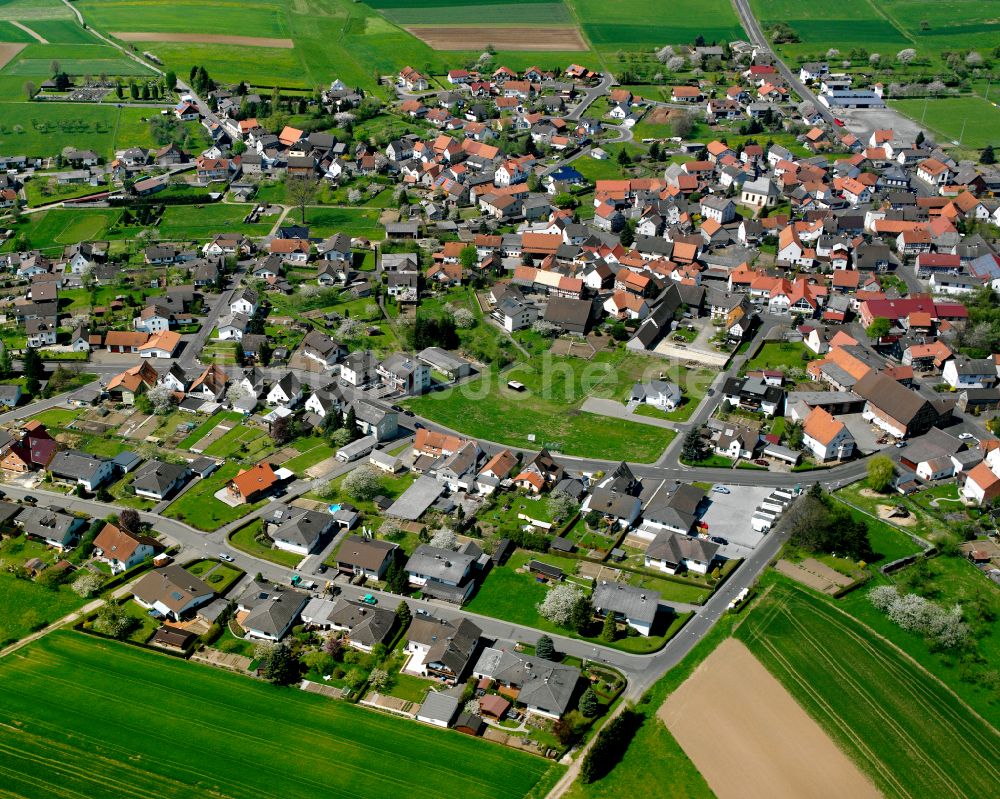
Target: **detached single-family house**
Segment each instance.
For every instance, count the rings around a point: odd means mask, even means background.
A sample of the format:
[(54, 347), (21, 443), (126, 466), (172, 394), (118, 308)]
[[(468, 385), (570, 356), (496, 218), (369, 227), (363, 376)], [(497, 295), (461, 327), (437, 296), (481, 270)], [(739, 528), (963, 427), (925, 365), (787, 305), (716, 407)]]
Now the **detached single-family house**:
[(174, 621), (178, 621), (198, 607), (210, 601), (214, 596), (214, 591), (204, 582), (178, 565), (171, 564), (146, 573), (132, 588), (132, 596), (138, 604), (155, 612), (161, 617)]
[(113, 575), (124, 572), (154, 555), (158, 546), (156, 540), (147, 536), (136, 535), (124, 530), (109, 522), (100, 530), (93, 543), (93, 557), (109, 566)]

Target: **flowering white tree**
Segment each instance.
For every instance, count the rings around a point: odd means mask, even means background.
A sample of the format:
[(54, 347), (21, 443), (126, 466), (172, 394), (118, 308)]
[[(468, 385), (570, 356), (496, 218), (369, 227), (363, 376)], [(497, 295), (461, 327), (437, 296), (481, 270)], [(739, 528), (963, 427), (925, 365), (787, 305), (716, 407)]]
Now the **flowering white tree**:
[(372, 670), (369, 676), (369, 682), (372, 688), (379, 690), (385, 689), (390, 684), (390, 675), (386, 670), (377, 668)]
[(336, 336), (341, 339), (351, 339), (359, 337), (363, 333), (364, 327), (362, 323), (356, 319), (349, 318), (342, 321), (338, 327), (336, 332)]
[(226, 400), (231, 406), (235, 406), (249, 395), (247, 391), (240, 383), (233, 383), (228, 389), (226, 393)]
[(661, 63), (665, 63), (670, 59), (675, 56), (675, 52), (672, 46), (666, 45), (656, 52), (656, 58)]
[(584, 595), (581, 590), (567, 583), (562, 583), (549, 590), (542, 602), (537, 605), (537, 610), (543, 617), (560, 626), (567, 626), (570, 622), (573, 608)]
[(473, 327), (475, 323), (475, 317), (472, 312), (472, 311), (466, 308), (458, 308), (453, 312), (453, 317), (457, 328), (462, 329), (468, 329)]
[(896, 58), (900, 63), (907, 64), (913, 61), (916, 57), (916, 50), (912, 48), (905, 48), (897, 53)]
[(978, 51), (970, 51), (965, 58), (965, 63), (969, 66), (977, 67), (983, 65), (983, 57)]
[(470, 699), (465, 704), (463, 709), (465, 713), (476, 715), (481, 715), (481, 707), (478, 699)]
[(680, 56), (672, 56), (666, 61), (666, 65), (669, 70), (675, 72), (683, 69), (685, 62), (684, 58)]
[(879, 64), (882, 56), (878, 53), (872, 53), (869, 57), (869, 61), (872, 66)]
[(900, 595), (894, 586), (882, 586), (871, 590), (868, 595), (870, 602), (878, 609), (885, 613), (890, 620), (905, 630), (919, 634), (929, 639), (942, 648), (953, 648), (963, 645), (968, 639), (969, 629), (962, 619), (962, 608), (958, 605), (945, 609), (916, 594)]
[(99, 590), (103, 583), (103, 579), (98, 575), (88, 571), (84, 571), (74, 579), (71, 585), (72, 590), (80, 596), (85, 598), (91, 596)]
[(359, 501), (367, 501), (378, 495), (382, 490), (382, 485), (378, 475), (372, 467), (367, 465), (362, 465), (352, 471), (344, 478), (343, 485), (344, 490), (353, 498)]
[(443, 549), (453, 550), (457, 550), (459, 543), (456, 534), (450, 530), (443, 529), (436, 532), (429, 542), (431, 546)]
[(176, 397), (171, 389), (165, 385), (157, 385), (150, 389), (146, 395), (152, 405), (154, 413), (158, 415), (165, 415), (170, 412), (173, 407), (176, 403)]

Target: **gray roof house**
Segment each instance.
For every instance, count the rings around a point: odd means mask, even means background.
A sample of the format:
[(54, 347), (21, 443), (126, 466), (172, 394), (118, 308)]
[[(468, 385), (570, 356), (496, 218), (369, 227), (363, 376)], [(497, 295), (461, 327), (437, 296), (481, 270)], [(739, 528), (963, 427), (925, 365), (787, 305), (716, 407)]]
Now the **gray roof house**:
[(164, 500), (185, 485), (190, 475), (190, 469), (185, 465), (179, 465), (156, 460), (152, 460), (143, 465), (137, 472), (132, 485), (137, 495), (160, 501)]
[(284, 637), (298, 618), (308, 600), (308, 595), (302, 592), (289, 589), (275, 590), (271, 585), (254, 581), (237, 600), (239, 611), (247, 614), (239, 622), (246, 632), (246, 637), (274, 641), (279, 641)]
[(406, 652), (411, 657), (406, 669), (417, 671), (423, 676), (432, 677), (453, 684), (462, 679), (468, 670), (478, 646), (482, 630), (466, 618), (452, 620), (440, 618), (417, 616), (412, 621), (407, 634)]
[(494, 648), (485, 648), (473, 670), (474, 677), (493, 680), (507, 687), (519, 689), (517, 702), (526, 706), (528, 712), (554, 719), (558, 719), (568, 710), (580, 680), (580, 669), (537, 657)]
[(34, 537), (42, 540), (49, 545), (61, 550), (65, 549), (70, 546), (85, 523), (83, 519), (54, 510), (38, 507), (23, 507), (16, 517), (15, 524), (22, 529), (27, 536)]
[(593, 591), (592, 602), (597, 616), (603, 617), (610, 611), (616, 619), (624, 622), (644, 636), (650, 635), (658, 609), (660, 596), (658, 592), (623, 584), (603, 581)]
[(407, 561), (406, 568), (410, 584), (420, 588), (424, 594), (460, 604), (468, 598), (476, 584), (472, 576), (476, 558), (471, 555), (422, 544), (414, 552)]
[(668, 531), (663, 531), (657, 535), (649, 545), (645, 554), (645, 567), (655, 569), (674, 575), (686, 568), (697, 573), (706, 574), (718, 553), (719, 545), (704, 539)]
[(373, 607), (361, 602), (353, 601), (340, 597), (326, 618), (332, 629), (345, 631), (350, 645), (369, 653), (375, 645), (388, 642), (396, 618), (394, 611), (385, 608)]
[(446, 728), (450, 726), (458, 713), (461, 703), (461, 693), (457, 688), (443, 691), (430, 691), (417, 712), (415, 719), (432, 725)]
[(332, 514), (306, 510), (284, 521), (275, 528), (270, 534), (276, 548), (305, 556), (313, 551), (335, 523)]
[(110, 480), (115, 473), (115, 464), (110, 460), (99, 458), (78, 450), (64, 450), (56, 453), (48, 467), (49, 471), (54, 477), (73, 482), (84, 487), (88, 491), (94, 491)]

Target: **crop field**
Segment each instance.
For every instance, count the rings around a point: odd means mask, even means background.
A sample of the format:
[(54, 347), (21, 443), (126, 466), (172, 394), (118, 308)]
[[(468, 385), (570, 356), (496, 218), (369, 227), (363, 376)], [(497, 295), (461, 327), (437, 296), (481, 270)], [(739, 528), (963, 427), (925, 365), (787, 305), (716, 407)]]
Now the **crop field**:
[(93, 38), (81, 43), (62, 44), (52, 43), (48, 44), (32, 43), (22, 51), (16, 59), (4, 68), (4, 75), (46, 78), (51, 77), (51, 63), (56, 60), (62, 70), (73, 76), (96, 75), (103, 72), (109, 75), (154, 75), (149, 69), (136, 62), (121, 55), (119, 51), (109, 45), (97, 43)]
[[(417, 414), (462, 432), (508, 445), (534, 448), (545, 446), (568, 455), (636, 461), (653, 461), (674, 437), (672, 431), (584, 412), (579, 407), (588, 394), (615, 398), (652, 363), (640, 357), (600, 354), (592, 362), (569, 357), (545, 357), (530, 364), (521, 364), (499, 376), (494, 372), (487, 372), (481, 380), (411, 400), (407, 403)], [(518, 380), (526, 386), (527, 391), (517, 392), (507, 387), (508, 380)]]
[(91, 239), (106, 238), (108, 229), (119, 219), (121, 212), (113, 209), (89, 209), (85, 211), (75, 211), (60, 209), (53, 209), (30, 216), (26, 225), (19, 228), (19, 232), (25, 232), (32, 247), (44, 250), (62, 249), (64, 245)]
[[(203, 33), (207, 31), (216, 31), (228, 33), (251, 33), (255, 35), (280, 38), (288, 33), (284, 3), (279, 0), (250, 0), (236, 4), (227, 3), (223, 0), (211, 0), (203, 3), (198, 0), (153, 0), (149, 2), (138, 2), (134, 0), (81, 0), (74, 4), (90, 24), (103, 32), (122, 31), (155, 31), (175, 33)], [(220, 24), (228, 14), (230, 23), (235, 23), (238, 14), (239, 25)]]
[(27, 26), (51, 44), (95, 44), (99, 41), (90, 33), (86, 30), (74, 19), (28, 20)]
[(966, 96), (926, 100), (920, 99), (889, 100), (890, 106), (917, 120), (923, 119), (925, 125), (949, 141), (958, 141), (960, 136), (964, 147), (982, 148), (989, 144), (1000, 145), (1000, 110), (989, 101), (974, 95)]
[(657, 713), (707, 780), (719, 799), (793, 799), (800, 796), (829, 797), (851, 796), (855, 799), (879, 799), (881, 794), (763, 666), (741, 642), (731, 638), (723, 642), (666, 701)]
[(573, 24), (572, 16), (564, 3), (547, 0), (484, 0), (480, 3), (475, 0), (428, 0), (424, 2), (402, 2), (398, 0), (373, 0), (369, 4), (377, 9), (391, 21), (402, 26), (415, 24), (426, 25), (482, 25), (503, 24), (515, 21), (520, 24), (541, 25)]
[(524, 51), (564, 51), (577, 49), (583, 51), (588, 49), (576, 28), (571, 26), (545, 27), (532, 25), (522, 26), (431, 26), (419, 25), (407, 26), (407, 30), (438, 51), (457, 51), (480, 50), (490, 46), (505, 48), (515, 47)]
[(168, 41), (166, 42), (217, 44), (271, 48), (290, 49), (294, 47), (292, 40), (285, 38), (255, 37), (234, 35), (200, 34), (194, 33), (131, 32), (115, 32), (111, 35), (124, 41), (135, 42)]
[[(31, 43), (37, 41), (25, 31), (12, 24), (10, 21), (0, 20), (0, 42), (7, 43)], [(3, 66), (3, 62), (0, 62), (0, 66)]]
[[(945, 2), (932, 2), (928, 0), (882, 0), (878, 6), (895, 24), (914, 39), (917, 51), (935, 51), (951, 48), (963, 49), (980, 47), (988, 50), (1000, 43), (1000, 24), (996, 4), (977, 0), (949, 0)], [(926, 30), (922, 29), (923, 22), (928, 22)]]
[(15, 20), (23, 22), (30, 20), (67, 19), (73, 18), (72, 10), (59, 0), (10, 0), (0, 5), (0, 20)]
[[(391, 799), (419, 784), (428, 795), (443, 796), (454, 792), (470, 799), (520, 799), (551, 766), (545, 760), (456, 733), (432, 728), (298, 690), (277, 688), (225, 672), (71, 632), (52, 634), (0, 665), (0, 773), (5, 794), (19, 797), (84, 796), (94, 799), (121, 797), (169, 799), (209, 795), (248, 799), (278, 790), (284, 799), (309, 799), (321, 795)], [(81, 701), (81, 686), (85, 686), (89, 701)]]
[(606, 0), (570, 0), (582, 25), (583, 32), (596, 49), (603, 51), (656, 48), (669, 44), (692, 44), (700, 34), (708, 43), (728, 41), (745, 36), (729, 0), (675, 0), (666, 6), (658, 0), (622, 0), (613, 3)]
[(940, 681), (870, 629), (818, 597), (779, 582), (737, 629), (737, 636), (888, 797), (992, 797), (1000, 780), (1000, 735)]

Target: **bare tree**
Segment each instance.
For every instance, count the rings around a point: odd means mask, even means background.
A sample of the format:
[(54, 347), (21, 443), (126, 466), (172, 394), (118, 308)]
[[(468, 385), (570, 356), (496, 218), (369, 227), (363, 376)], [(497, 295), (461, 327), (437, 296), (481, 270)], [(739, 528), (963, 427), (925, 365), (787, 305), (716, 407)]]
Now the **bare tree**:
[(313, 178), (304, 176), (291, 176), (286, 179), (286, 196), (289, 202), (299, 208), (300, 212), (301, 223), (306, 224), (306, 208), (315, 199), (318, 189), (318, 181)]

